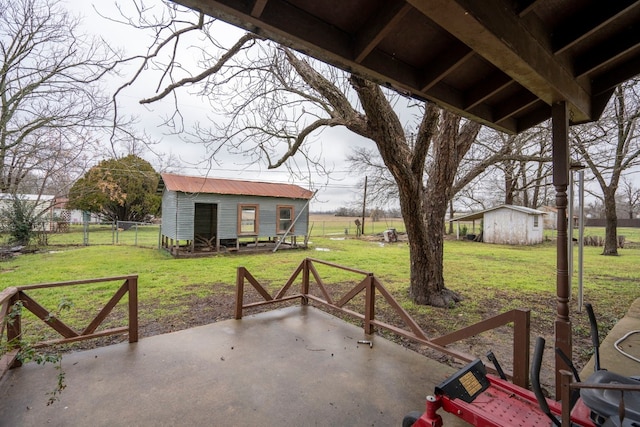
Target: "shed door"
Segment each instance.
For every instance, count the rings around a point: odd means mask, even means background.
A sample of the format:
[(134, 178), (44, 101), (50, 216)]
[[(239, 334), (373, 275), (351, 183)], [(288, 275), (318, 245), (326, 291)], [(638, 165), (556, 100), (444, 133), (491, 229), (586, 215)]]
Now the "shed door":
[(195, 206), (194, 231), (194, 236), (197, 240), (204, 239), (210, 241), (217, 236), (217, 204), (203, 203), (196, 203)]

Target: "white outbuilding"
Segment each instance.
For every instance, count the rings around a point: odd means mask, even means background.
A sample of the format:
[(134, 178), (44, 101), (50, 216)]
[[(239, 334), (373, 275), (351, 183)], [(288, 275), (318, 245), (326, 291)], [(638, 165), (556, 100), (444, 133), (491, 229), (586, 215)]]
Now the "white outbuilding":
[(460, 230), (461, 223), (473, 223), (472, 231), (477, 221), (481, 220), (481, 240), (487, 243), (520, 245), (529, 245), (542, 243), (544, 238), (544, 229), (543, 218), (544, 212), (534, 209), (520, 206), (506, 205), (501, 205), (478, 212), (462, 216), (454, 219), (458, 224), (458, 230)]

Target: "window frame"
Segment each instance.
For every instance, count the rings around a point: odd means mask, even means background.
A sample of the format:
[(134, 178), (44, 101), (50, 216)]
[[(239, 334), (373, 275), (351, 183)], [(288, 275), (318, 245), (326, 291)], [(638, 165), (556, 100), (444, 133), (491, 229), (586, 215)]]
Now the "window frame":
[[(240, 236), (253, 236), (259, 234), (259, 216), (260, 211), (259, 204), (245, 203), (238, 204), (237, 229), (237, 234)], [(243, 231), (242, 228), (242, 214), (245, 209), (250, 209), (250, 208), (254, 209), (255, 213), (254, 222), (254, 227), (253, 231)]]
[(287, 231), (288, 227), (283, 229), (280, 227), (282, 219), (280, 215), (281, 213), (281, 209), (290, 209), (290, 216), (287, 220), (291, 221), (292, 226), (290, 232), (294, 232), (295, 226), (293, 222), (295, 218), (295, 207), (292, 205), (276, 205), (276, 234), (283, 234)]

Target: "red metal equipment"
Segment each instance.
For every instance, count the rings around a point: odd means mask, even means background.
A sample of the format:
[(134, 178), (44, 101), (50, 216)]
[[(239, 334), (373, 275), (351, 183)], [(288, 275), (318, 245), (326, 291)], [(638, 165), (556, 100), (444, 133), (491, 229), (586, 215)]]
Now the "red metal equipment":
[[(478, 393), (470, 403), (459, 397), (452, 397), (446, 394), (438, 393), (434, 396), (428, 396), (425, 411), (415, 422), (412, 426), (419, 427), (443, 427), (442, 417), (436, 412), (441, 408), (475, 426), (483, 427), (526, 426), (549, 426), (551, 422), (547, 415), (541, 410), (533, 392), (491, 375), (484, 375), (488, 382), (488, 386)], [(593, 427), (594, 423), (589, 418), (589, 409), (579, 400), (571, 414), (571, 421), (575, 426)], [(464, 373), (464, 369), (455, 374), (472, 389), (479, 387), (469, 375), (469, 369)], [(560, 418), (562, 408), (559, 402), (547, 400), (551, 413)]]
[[(471, 424), (478, 427), (530, 426), (631, 427), (640, 426), (640, 381), (636, 378), (623, 376), (601, 369), (599, 365), (599, 341), (596, 322), (592, 307), (587, 303), (595, 354), (596, 372), (583, 383), (569, 358), (556, 348), (556, 351), (570, 368), (577, 383), (572, 383), (571, 372), (562, 371), (562, 404), (544, 397), (540, 383), (540, 372), (545, 344), (544, 338), (539, 337), (536, 342), (531, 370), (532, 391), (510, 383), (506, 379), (488, 375), (481, 360), (477, 359), (460, 370), (436, 387), (434, 396), (427, 396), (425, 413), (413, 412), (404, 417), (403, 427), (441, 427), (443, 423), (442, 417), (436, 412), (441, 408)], [(498, 372), (503, 372), (493, 355), (489, 354)]]

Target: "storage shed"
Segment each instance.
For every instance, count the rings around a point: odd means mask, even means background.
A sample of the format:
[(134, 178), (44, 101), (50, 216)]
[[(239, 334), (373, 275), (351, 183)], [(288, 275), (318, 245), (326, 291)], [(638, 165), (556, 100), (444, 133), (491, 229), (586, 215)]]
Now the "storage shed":
[(224, 251), (236, 251), (242, 248), (263, 249), (284, 245), (288, 247), (298, 247), (297, 238), (303, 236), (306, 243), (309, 223), (309, 203), (314, 193), (296, 185), (187, 176), (167, 173), (161, 175), (158, 191), (162, 193), (162, 213), (161, 246), (174, 255), (217, 252)]
[(500, 205), (486, 210), (462, 216), (454, 219), (458, 222), (458, 230), (460, 226), (460, 222), (482, 221), (482, 241), (489, 243), (519, 245), (528, 245), (542, 243), (544, 237), (543, 232), (543, 216), (544, 212), (538, 210), (525, 207), (509, 205)]

